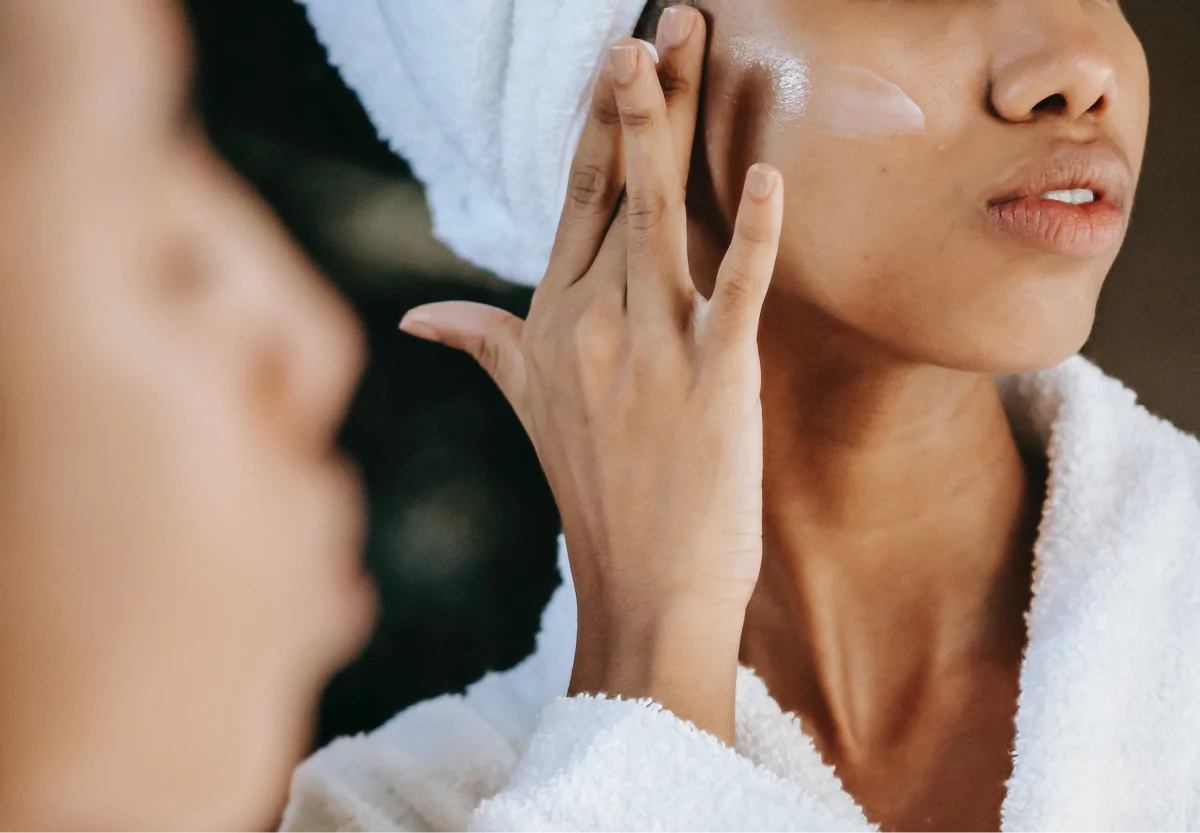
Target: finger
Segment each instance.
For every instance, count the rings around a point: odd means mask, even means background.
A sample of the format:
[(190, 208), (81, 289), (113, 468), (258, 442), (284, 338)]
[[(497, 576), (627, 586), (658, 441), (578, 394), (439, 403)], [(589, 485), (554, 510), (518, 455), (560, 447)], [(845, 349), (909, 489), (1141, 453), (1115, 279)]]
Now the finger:
[(761, 310), (774, 272), (782, 226), (784, 189), (781, 174), (771, 166), (757, 163), (748, 172), (731, 245), (719, 271), (707, 315), (707, 334), (717, 345), (756, 343)]
[(602, 71), (594, 89), (592, 104), (569, 175), (567, 192), (548, 271), (542, 283), (543, 293), (570, 286), (587, 272), (602, 245), (625, 185), (624, 163), (621, 151), (621, 123), (614, 91), (612, 71), (607, 65)]
[(693, 292), (687, 268), (685, 191), (679, 178), (672, 133), (665, 99), (650, 51), (642, 42), (625, 39), (609, 50), (622, 126), (622, 142), (626, 172), (626, 212), (628, 280), (627, 296), (630, 314), (655, 316), (678, 306), (678, 301)]
[(593, 302), (616, 312), (625, 312), (627, 307), (628, 251), (628, 211), (626, 203), (621, 200), (588, 276), (581, 284)]
[(691, 164), (693, 147), (696, 133), (707, 40), (706, 21), (700, 12), (690, 6), (678, 5), (669, 8), (664, 12), (658, 25), (656, 43), (661, 58), (658, 69), (659, 78), (666, 100), (680, 178), (686, 189)]
[(524, 423), (525, 364), (521, 344), (524, 322), (518, 317), (498, 308), (470, 302), (442, 302), (417, 307), (407, 313), (400, 325), (400, 329), (410, 335), (461, 350), (471, 355), (495, 382)]
[[(686, 188), (695, 136), (707, 38), (705, 18), (696, 9), (686, 6), (669, 7), (660, 20), (656, 36), (656, 45), (659, 57), (658, 74), (666, 103), (674, 144), (680, 181)], [(598, 273), (612, 279), (602, 287), (597, 279), (593, 288), (602, 303), (617, 302), (624, 306), (626, 299), (627, 255), (626, 204), (622, 202), (593, 261)], [(619, 268), (614, 266), (618, 252), (621, 264)]]

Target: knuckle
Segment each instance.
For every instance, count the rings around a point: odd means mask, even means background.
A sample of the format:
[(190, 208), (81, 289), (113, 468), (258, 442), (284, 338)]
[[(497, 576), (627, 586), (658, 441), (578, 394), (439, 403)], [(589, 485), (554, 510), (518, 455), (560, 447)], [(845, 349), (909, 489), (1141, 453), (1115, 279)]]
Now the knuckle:
[(591, 113), (595, 121), (607, 127), (614, 127), (622, 123), (621, 111), (612, 97), (599, 96), (593, 101)]
[(490, 375), (494, 377), (500, 372), (504, 356), (503, 348), (495, 339), (487, 338), (480, 338), (474, 345), (472, 352), (478, 364)]
[(585, 366), (594, 366), (605, 363), (612, 354), (616, 338), (616, 330), (610, 317), (596, 304), (585, 309), (578, 320), (573, 332), (573, 346), (577, 360)]
[(738, 226), (738, 235), (745, 242), (757, 247), (768, 246), (774, 243), (775, 239), (775, 234), (771, 228), (757, 223), (749, 222), (744, 222)]
[(665, 99), (670, 102), (682, 96), (686, 96), (693, 90), (694, 86), (689, 79), (679, 76), (663, 74), (660, 78), (660, 81)]
[(609, 185), (610, 178), (608, 172), (598, 166), (590, 164), (585, 164), (575, 169), (571, 176), (568, 192), (570, 204), (577, 210), (586, 213), (590, 213), (604, 204)]
[(758, 280), (752, 273), (746, 270), (742, 264), (736, 263), (730, 265), (723, 287), (723, 298), (727, 305), (738, 307), (748, 306), (756, 301), (758, 294)]
[(668, 202), (664, 194), (656, 191), (645, 193), (638, 193), (630, 194), (627, 202), (626, 219), (631, 229), (638, 232), (652, 231), (658, 228), (663, 222), (668, 210)]
[(673, 344), (663, 339), (643, 337), (636, 342), (635, 349), (630, 351), (628, 361), (628, 372), (631, 392), (638, 397), (659, 395), (675, 382), (680, 381), (681, 369), (686, 367), (686, 360), (673, 349)]
[(635, 133), (648, 132), (655, 126), (656, 120), (653, 112), (643, 106), (635, 105), (629, 105), (620, 109), (620, 120), (623, 126), (628, 130)]

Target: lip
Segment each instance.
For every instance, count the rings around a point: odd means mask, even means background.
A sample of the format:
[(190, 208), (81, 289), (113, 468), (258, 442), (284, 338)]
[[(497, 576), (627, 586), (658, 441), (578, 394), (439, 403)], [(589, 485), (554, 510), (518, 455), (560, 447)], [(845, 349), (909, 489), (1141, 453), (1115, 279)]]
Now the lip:
[(352, 650), (360, 649), (372, 633), (378, 614), (378, 592), (374, 581), (366, 566), (363, 556), (367, 534), (366, 490), (359, 470), (345, 457), (337, 452), (328, 461), (326, 467), (334, 504), (334, 538), (338, 555), (334, 567), (339, 580), (334, 583), (343, 593), (344, 615), (342, 622), (346, 625)]
[[(1024, 168), (1000, 189), (997, 196), (988, 201), (988, 214), (992, 226), (1032, 248), (1074, 257), (1091, 257), (1111, 252), (1123, 242), (1128, 223), (1127, 207), (1132, 191), (1132, 172), (1123, 157), (1110, 147), (1073, 145), (1060, 148)], [(1077, 205), (1038, 198), (1048, 191), (1090, 189), (1097, 196), (1094, 202)]]

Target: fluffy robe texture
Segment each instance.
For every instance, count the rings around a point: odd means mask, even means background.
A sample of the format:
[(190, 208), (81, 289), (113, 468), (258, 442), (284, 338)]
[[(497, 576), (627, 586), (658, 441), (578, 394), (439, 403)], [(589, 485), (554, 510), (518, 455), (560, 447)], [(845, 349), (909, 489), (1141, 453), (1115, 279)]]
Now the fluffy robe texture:
[(606, 45), (633, 32), (647, 0), (302, 0), (317, 34), (346, 82), (359, 96), (377, 131), (425, 183), (437, 235), (462, 257), (505, 278), (530, 285), (540, 282), (547, 265), (565, 194), (570, 167)]
[[(1132, 393), (1080, 357), (1046, 372), (1001, 381), (1014, 429), (1028, 446), (1044, 449), (1052, 472), (1035, 558), (1029, 640), (1022, 672), (1013, 769), (1002, 811), (1005, 830), (1200, 830), (1200, 443), (1139, 408)], [(546, 610), (536, 652), (515, 670), (488, 675), (463, 695), (444, 696), (412, 707), (372, 734), (336, 741), (297, 770), (284, 826), (288, 829), (425, 829), (546, 830), (554, 829), (865, 830), (872, 827), (793, 717), (783, 713), (753, 672), (743, 668), (738, 678), (736, 751), (651, 703), (587, 697), (565, 698), (575, 640), (574, 597), (568, 580)]]

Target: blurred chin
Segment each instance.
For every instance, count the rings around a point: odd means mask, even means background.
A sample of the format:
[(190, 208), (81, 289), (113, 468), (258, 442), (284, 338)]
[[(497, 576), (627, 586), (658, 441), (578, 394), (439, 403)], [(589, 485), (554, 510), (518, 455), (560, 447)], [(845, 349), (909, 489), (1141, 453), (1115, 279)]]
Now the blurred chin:
[(279, 700), (268, 720), (259, 724), (258, 731), (230, 735), (227, 765), (214, 770), (208, 789), (203, 797), (209, 801), (219, 796), (219, 812), (198, 820), (198, 829), (240, 829), (273, 830), (278, 828), (287, 799), (292, 773), (311, 750), (316, 718), (316, 695), (312, 694), (303, 704), (288, 698)]

